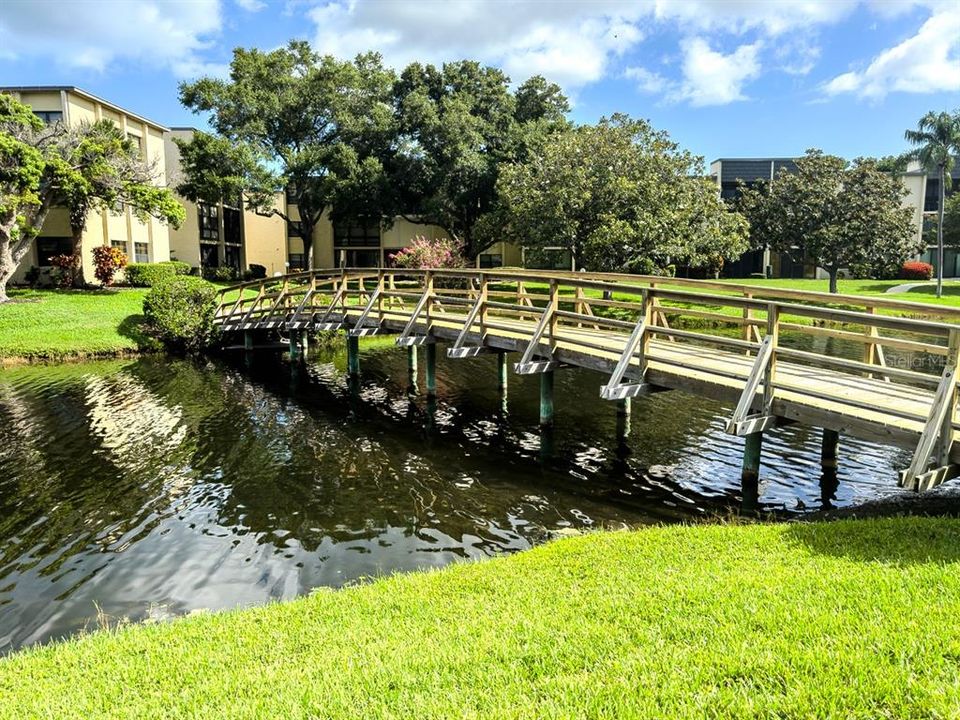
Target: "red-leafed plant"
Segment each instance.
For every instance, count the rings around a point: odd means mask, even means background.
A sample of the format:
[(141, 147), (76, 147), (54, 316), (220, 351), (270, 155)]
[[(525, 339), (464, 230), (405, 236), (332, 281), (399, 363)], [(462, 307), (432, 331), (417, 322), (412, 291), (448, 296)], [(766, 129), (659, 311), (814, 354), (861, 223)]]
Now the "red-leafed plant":
[(80, 278), (81, 264), (81, 260), (79, 254), (63, 254), (50, 257), (49, 262), (56, 270), (52, 274), (58, 287), (62, 289), (68, 289), (75, 286)]
[(111, 286), (117, 272), (122, 269), (127, 265), (127, 256), (120, 248), (109, 246), (98, 246), (93, 249), (94, 270), (94, 274), (97, 280), (104, 286)]
[(933, 275), (933, 266), (929, 263), (921, 261), (908, 261), (903, 264), (900, 273), (901, 279), (922, 280), (930, 280)]

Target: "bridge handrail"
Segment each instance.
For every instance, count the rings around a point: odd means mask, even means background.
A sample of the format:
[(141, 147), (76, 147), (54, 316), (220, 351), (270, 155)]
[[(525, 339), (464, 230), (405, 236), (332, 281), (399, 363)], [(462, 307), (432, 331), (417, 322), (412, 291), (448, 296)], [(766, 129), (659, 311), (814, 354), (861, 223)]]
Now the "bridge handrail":
[[(466, 268), (462, 269), (430, 269), (431, 274), (435, 277), (478, 279), (484, 276), (491, 280), (511, 282), (548, 281), (553, 278), (581, 287), (633, 294), (643, 288), (661, 288), (667, 286), (719, 290), (735, 298), (737, 293), (746, 298), (760, 298), (812, 303), (835, 306), (860, 306), (867, 308), (893, 310), (905, 315), (911, 314), (927, 317), (937, 317), (960, 322), (960, 308), (883, 297), (823, 292), (719, 281), (618, 273), (599, 273), (558, 270), (554, 271), (513, 268), (479, 269)], [(220, 288), (219, 295), (281, 281), (285, 278), (291, 281), (321, 277), (346, 276), (350, 279), (374, 279), (382, 269), (362, 268), (327, 268), (302, 271), (274, 277), (251, 280)], [(411, 278), (423, 277), (427, 270), (400, 268), (382, 268), (384, 272)]]

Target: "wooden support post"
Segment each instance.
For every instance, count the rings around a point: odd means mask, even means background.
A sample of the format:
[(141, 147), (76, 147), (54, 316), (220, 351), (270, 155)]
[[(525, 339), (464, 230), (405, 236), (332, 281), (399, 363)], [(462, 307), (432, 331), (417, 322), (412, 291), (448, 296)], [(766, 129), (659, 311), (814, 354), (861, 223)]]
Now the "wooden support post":
[(425, 346), (426, 362), (425, 370), (426, 378), (426, 389), (428, 397), (436, 396), (436, 365), (437, 359), (436, 344), (430, 343)]
[(288, 341), (289, 355), (290, 359), (293, 360), (299, 359), (302, 355), (300, 332), (295, 330), (291, 330)]
[(617, 401), (617, 434), (618, 444), (622, 444), (626, 442), (631, 430), (631, 410), (632, 400), (629, 396)]
[(824, 472), (836, 472), (837, 466), (839, 439), (839, 432), (825, 428), (822, 431), (821, 465)]
[(418, 347), (412, 345), (407, 347), (407, 356), (408, 382), (411, 387), (415, 387), (418, 382)]
[(504, 350), (497, 353), (498, 375), (498, 389), (501, 395), (506, 395), (508, 388), (508, 370), (509, 364), (507, 358), (507, 354)]
[(541, 427), (548, 426), (552, 426), (553, 422), (554, 412), (553, 389), (554, 389), (554, 370), (549, 370), (540, 374), (540, 423)]
[(741, 477), (742, 495), (743, 500), (742, 507), (744, 511), (752, 511), (756, 509), (759, 497), (759, 475), (762, 440), (762, 432), (755, 432), (745, 436), (745, 442)]
[(347, 363), (348, 375), (353, 378), (359, 376), (360, 370), (359, 347), (359, 338), (355, 336), (347, 335)]
[(244, 349), (248, 351), (253, 350), (254, 344), (253, 333), (250, 331), (244, 331)]

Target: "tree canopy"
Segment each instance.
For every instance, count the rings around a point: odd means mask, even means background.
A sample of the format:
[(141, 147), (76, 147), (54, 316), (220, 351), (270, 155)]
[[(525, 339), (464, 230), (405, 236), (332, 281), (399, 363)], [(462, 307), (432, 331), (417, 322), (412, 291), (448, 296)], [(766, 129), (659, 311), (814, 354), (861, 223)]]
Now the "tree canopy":
[(715, 184), (702, 175), (702, 159), (680, 149), (664, 132), (655, 131), (647, 122), (619, 115), (603, 119), (595, 126), (582, 126), (543, 137), (525, 160), (502, 167), (497, 188), (500, 200), (498, 211), (491, 219), (502, 232), (502, 238), (524, 246), (535, 252), (558, 246), (572, 251), (578, 266), (600, 271), (649, 272), (678, 261), (696, 267), (717, 266), (724, 257), (735, 257), (747, 249), (746, 223), (740, 214), (729, 210), (719, 198)]
[(52, 207), (59, 206), (68, 208), (74, 228), (82, 228), (88, 212), (98, 209), (116, 211), (127, 206), (142, 222), (153, 216), (162, 221), (178, 224), (184, 219), (184, 209), (170, 191), (155, 184), (158, 172), (154, 164), (140, 157), (138, 147), (108, 120), (68, 127), (61, 123), (46, 125), (35, 116), (30, 108), (8, 95), (0, 94), (0, 302), (7, 300), (6, 284), (26, 255)]
[(837, 292), (837, 279), (840, 269), (863, 265), (885, 272), (895, 271), (908, 258), (920, 250), (913, 221), (913, 210), (901, 204), (908, 191), (896, 176), (879, 169), (875, 161), (860, 159), (850, 164), (842, 158), (824, 154), (818, 150), (808, 150), (804, 157), (797, 160), (795, 173), (781, 170), (771, 182), (753, 188), (743, 187), (741, 206), (750, 223), (751, 238), (756, 245), (810, 258), (829, 273), (831, 292)]
[[(388, 203), (384, 161), (392, 151), (396, 134), (392, 98), (395, 74), (383, 66), (380, 56), (371, 52), (347, 62), (313, 52), (306, 41), (291, 41), (287, 47), (268, 52), (239, 48), (234, 51), (229, 80), (206, 78), (180, 85), (180, 101), (195, 112), (209, 114), (214, 136), (198, 132), (191, 141), (178, 141), (186, 178), (177, 190), (190, 200), (211, 202), (243, 198), (247, 208), (262, 214), (276, 214), (296, 224), (306, 255), (312, 260), (312, 233), (325, 209), (331, 207), (334, 218), (381, 217)], [(298, 210), (295, 216), (276, 206), (275, 196), (286, 191)]]
[(558, 86), (537, 75), (527, 80), (511, 94), (510, 79), (501, 70), (470, 61), (447, 63), (440, 68), (413, 63), (405, 69), (395, 86), (399, 137), (392, 184), (399, 189), (395, 208), (408, 219), (443, 227), (471, 259), (499, 238), (496, 233), (478, 232), (478, 223), (495, 205), (499, 172), (503, 164), (523, 159), (532, 145), (551, 132), (565, 127), (569, 103)]

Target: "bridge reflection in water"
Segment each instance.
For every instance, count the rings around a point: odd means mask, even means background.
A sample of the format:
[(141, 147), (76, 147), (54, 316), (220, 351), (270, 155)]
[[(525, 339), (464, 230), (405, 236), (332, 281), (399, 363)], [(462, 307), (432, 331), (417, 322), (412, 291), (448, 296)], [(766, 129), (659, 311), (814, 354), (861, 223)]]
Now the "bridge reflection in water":
[[(424, 346), (427, 395), (436, 394), (437, 343), (446, 342), (448, 358), (467, 359), (482, 353), (499, 353), (497, 381), (505, 397), (509, 366), (506, 353), (517, 353), (513, 372), (540, 376), (540, 424), (548, 428), (554, 417), (554, 372), (573, 365), (609, 374), (600, 396), (618, 404), (619, 427), (628, 428), (632, 397), (674, 388), (735, 404), (726, 432), (744, 437), (742, 476), (745, 498), (756, 494), (764, 430), (796, 422), (823, 428), (822, 461), (827, 477), (836, 466), (840, 433), (913, 450), (912, 463), (899, 474), (902, 487), (918, 490), (930, 488), (958, 475), (956, 368), (960, 344), (960, 309), (893, 300), (649, 276), (518, 270), (415, 270), (381, 269), (315, 270), (240, 284), (221, 290), (217, 321), (231, 347), (253, 350), (278, 334), (294, 356), (301, 356), (310, 331), (346, 329), (349, 375), (359, 375), (358, 337), (395, 332), (397, 345), (408, 347), (410, 372), (416, 372), (418, 347)], [(851, 358), (851, 346), (861, 351)]]

